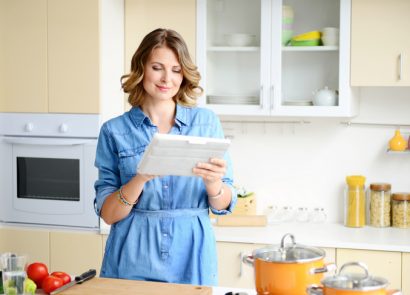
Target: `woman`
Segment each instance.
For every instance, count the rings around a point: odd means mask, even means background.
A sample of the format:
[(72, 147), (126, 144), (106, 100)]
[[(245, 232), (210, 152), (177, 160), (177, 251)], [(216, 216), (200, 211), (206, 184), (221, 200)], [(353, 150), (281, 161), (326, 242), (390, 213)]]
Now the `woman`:
[(145, 149), (155, 132), (186, 135), (224, 138), (220, 122), (215, 114), (209, 110), (195, 107), (197, 97), (203, 92), (199, 85), (200, 75), (190, 58), (186, 44), (180, 35), (173, 30), (157, 29), (148, 34), (143, 40), (132, 58), (130, 73), (122, 77), (122, 87), (129, 96), (128, 100), (132, 107), (130, 111), (103, 124), (99, 137), (95, 164), (99, 171), (99, 178), (95, 184), (96, 193), (95, 204), (96, 211), (111, 228), (106, 247), (101, 273), (101, 277), (106, 277), (206, 285), (217, 285), (217, 262), (215, 241), (208, 214), (209, 206), (214, 214), (229, 214), (236, 202), (236, 195), (232, 186), (232, 168), (228, 155), (223, 159), (214, 158), (205, 163), (199, 163), (192, 170), (197, 177), (140, 175), (136, 173), (136, 168)]

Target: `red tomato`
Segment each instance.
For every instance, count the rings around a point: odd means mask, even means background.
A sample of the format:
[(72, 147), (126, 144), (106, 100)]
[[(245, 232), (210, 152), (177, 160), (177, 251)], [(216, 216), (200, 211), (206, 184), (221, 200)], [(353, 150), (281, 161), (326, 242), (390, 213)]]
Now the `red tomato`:
[(41, 288), (43, 279), (49, 275), (47, 266), (43, 263), (38, 262), (34, 262), (28, 266), (26, 271), (29, 278), (35, 282), (38, 288)]
[(60, 278), (55, 276), (50, 275), (45, 278), (44, 279), (42, 283), (42, 288), (44, 292), (48, 294), (58, 288), (62, 286), (63, 286), (63, 279)]
[(49, 275), (61, 278), (63, 281), (63, 283), (64, 285), (70, 282), (71, 280), (71, 276), (64, 272), (60, 271), (55, 271), (57, 272), (53, 272)]

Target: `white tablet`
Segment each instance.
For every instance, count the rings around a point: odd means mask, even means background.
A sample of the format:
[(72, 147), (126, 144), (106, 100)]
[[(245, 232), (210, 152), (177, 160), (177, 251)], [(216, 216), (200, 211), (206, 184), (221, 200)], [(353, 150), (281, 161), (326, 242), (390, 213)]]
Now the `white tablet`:
[(192, 170), (198, 162), (208, 162), (211, 157), (223, 158), (230, 144), (230, 140), (226, 139), (202, 137), (178, 135), (156, 133), (144, 153), (136, 171), (141, 174), (160, 175), (168, 175), (193, 176)]

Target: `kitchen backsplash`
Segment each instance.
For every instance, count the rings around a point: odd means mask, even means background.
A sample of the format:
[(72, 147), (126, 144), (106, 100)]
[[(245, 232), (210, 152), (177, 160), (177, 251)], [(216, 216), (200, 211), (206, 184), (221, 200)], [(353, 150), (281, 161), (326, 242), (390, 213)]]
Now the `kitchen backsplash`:
[[(256, 192), (258, 213), (262, 213), (266, 207), (271, 205), (279, 207), (289, 205), (294, 208), (303, 207), (324, 207), (330, 222), (343, 222), (343, 192), (346, 175), (360, 174), (366, 176), (366, 187), (373, 182), (387, 182), (392, 184), (392, 192), (410, 192), (410, 153), (397, 154), (387, 153), (388, 142), (393, 135), (397, 124), (401, 124), (402, 133), (408, 138), (410, 131), (410, 88), (390, 88), (377, 87), (360, 89), (360, 115), (350, 121), (371, 124), (344, 124), (349, 120), (343, 119), (306, 119), (292, 123), (254, 122), (238, 122), (222, 118), (226, 135), (232, 137), (232, 144), (230, 151), (234, 166), (235, 183)], [(283, 121), (289, 121), (285, 117)]]

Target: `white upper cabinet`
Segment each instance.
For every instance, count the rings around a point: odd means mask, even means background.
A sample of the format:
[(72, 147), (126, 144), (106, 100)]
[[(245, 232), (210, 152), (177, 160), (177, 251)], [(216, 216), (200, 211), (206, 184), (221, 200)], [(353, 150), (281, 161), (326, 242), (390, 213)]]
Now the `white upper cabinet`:
[[(200, 105), (212, 108), (218, 115), (312, 117), (348, 117), (356, 115), (356, 106), (349, 83), (350, 65), (350, 17), (351, 5), (350, 0), (228, 0), (197, 0), (197, 61), (202, 77), (202, 86), (206, 90), (200, 101)], [(312, 31), (321, 31), (326, 27), (333, 27), (339, 30), (338, 44), (333, 46), (299, 46), (283, 45), (282, 41), (284, 29), (292, 29), (293, 36)], [(316, 92), (326, 87), (337, 92), (338, 98), (335, 106), (311, 105)], [(294, 17), (285, 11), (284, 7), (291, 7)]]

